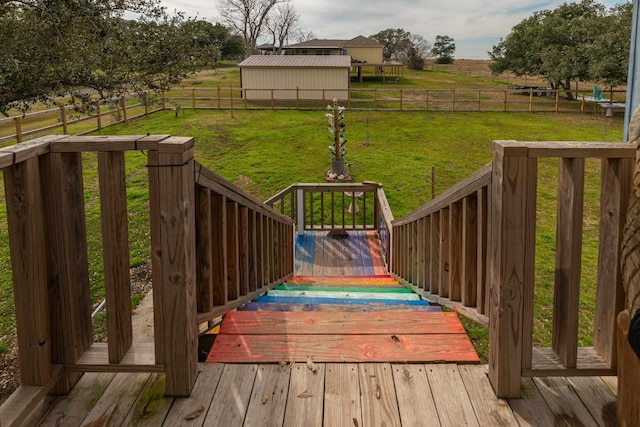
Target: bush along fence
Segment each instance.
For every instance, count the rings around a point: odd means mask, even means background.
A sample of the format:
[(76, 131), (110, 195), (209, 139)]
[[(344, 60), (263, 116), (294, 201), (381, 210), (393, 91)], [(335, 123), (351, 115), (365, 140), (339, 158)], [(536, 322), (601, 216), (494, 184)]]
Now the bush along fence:
[(619, 115), (625, 108), (626, 90), (611, 90), (604, 92), (601, 98), (592, 97), (592, 91), (583, 90), (572, 94), (573, 99), (569, 100), (565, 91), (530, 87), (516, 87), (501, 89), (408, 89), (404, 88), (366, 89), (247, 89), (230, 87), (207, 88), (177, 88), (157, 94), (148, 93), (141, 96), (122, 97), (115, 100), (98, 102), (89, 114), (79, 114), (72, 105), (28, 114), (0, 119), (0, 146), (48, 134), (80, 135), (114, 124), (123, 122), (158, 111), (173, 110), (177, 115), (184, 110), (323, 110), (334, 96), (348, 110), (363, 111), (488, 112), (573, 113), (585, 113), (606, 116)]

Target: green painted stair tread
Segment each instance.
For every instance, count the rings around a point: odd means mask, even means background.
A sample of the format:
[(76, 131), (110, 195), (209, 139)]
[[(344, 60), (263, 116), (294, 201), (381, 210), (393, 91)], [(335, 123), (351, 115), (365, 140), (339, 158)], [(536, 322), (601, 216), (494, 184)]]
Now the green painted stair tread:
[(274, 288), (278, 290), (305, 291), (319, 291), (342, 292), (361, 292), (384, 293), (413, 293), (413, 291), (405, 287), (371, 287), (366, 285), (358, 286), (343, 286), (339, 287), (333, 286), (309, 286), (287, 285), (280, 285)]
[(308, 291), (280, 290), (269, 290), (267, 295), (277, 297), (298, 297), (302, 296), (312, 298), (348, 298), (357, 299), (361, 298), (368, 299), (382, 299), (405, 300), (419, 300), (420, 298), (416, 293), (399, 293), (395, 292), (391, 293), (375, 292), (362, 292), (358, 291), (350, 292), (324, 291), (320, 291), (312, 290)]

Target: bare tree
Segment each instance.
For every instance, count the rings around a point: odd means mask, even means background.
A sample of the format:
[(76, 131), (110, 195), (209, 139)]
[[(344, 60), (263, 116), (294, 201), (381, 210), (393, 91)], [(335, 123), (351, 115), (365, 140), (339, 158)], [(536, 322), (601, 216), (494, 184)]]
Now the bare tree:
[(290, 35), (294, 34), (296, 31), (299, 17), (291, 0), (285, 0), (285, 2), (279, 4), (272, 9), (267, 18), (266, 23), (266, 27), (271, 36), (274, 54), (275, 53), (281, 54), (284, 46)]
[(312, 31), (311, 30), (307, 32), (303, 31), (304, 30), (299, 30), (295, 36), (295, 37), (299, 43), (300, 43), (312, 40), (317, 39), (317, 38), (316, 34)]
[(218, 4), (218, 9), (222, 18), (232, 28), (240, 33), (244, 37), (245, 43), (245, 55), (249, 55), (253, 54), (256, 48), (257, 41), (261, 34), (269, 13), (275, 5), (285, 0), (220, 0)]

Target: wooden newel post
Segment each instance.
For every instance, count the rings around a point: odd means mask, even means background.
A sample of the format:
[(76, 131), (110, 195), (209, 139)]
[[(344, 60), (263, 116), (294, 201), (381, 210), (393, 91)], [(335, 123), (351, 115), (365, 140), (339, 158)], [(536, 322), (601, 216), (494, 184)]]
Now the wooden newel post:
[(158, 144), (157, 156), (149, 156), (150, 168), (156, 168), (156, 179), (151, 180), (150, 184), (159, 186), (151, 191), (157, 196), (157, 210), (159, 218), (157, 241), (152, 243), (153, 249), (161, 251), (158, 257), (160, 266), (158, 287), (162, 293), (162, 312), (164, 360), (166, 379), (166, 394), (173, 396), (189, 396), (197, 376), (197, 344), (196, 279), (195, 194), (193, 148), (193, 138), (171, 137)]
[(533, 256), (532, 249), (528, 250), (527, 217), (527, 209), (531, 209), (528, 183), (528, 179), (535, 179), (535, 168), (527, 157), (527, 149), (514, 142), (506, 141), (495, 141), (494, 146), (492, 188), (491, 187), (492, 211), (489, 215), (491, 219), (489, 255), (490, 259), (489, 288), (490, 331), (489, 340), (489, 378), (496, 395), (501, 398), (518, 398), (520, 394), (520, 384), (523, 361), (523, 341), (527, 341), (523, 334), (526, 316), (524, 304), (531, 286), (527, 286), (526, 267), (533, 265), (527, 260)]

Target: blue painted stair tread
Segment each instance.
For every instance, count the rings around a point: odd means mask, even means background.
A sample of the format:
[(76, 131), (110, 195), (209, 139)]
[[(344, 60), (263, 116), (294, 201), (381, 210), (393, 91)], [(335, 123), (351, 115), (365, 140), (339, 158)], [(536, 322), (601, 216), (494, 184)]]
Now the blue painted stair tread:
[(268, 296), (259, 296), (256, 301), (259, 302), (275, 303), (294, 304), (367, 304), (376, 303), (394, 305), (423, 306), (427, 306), (430, 304), (425, 300), (414, 300), (380, 299), (364, 299), (331, 297), (318, 297), (314, 298), (304, 297), (279, 297), (266, 295)]
[(303, 291), (281, 290), (271, 290), (267, 294), (268, 296), (283, 297), (296, 297), (301, 296), (315, 298), (342, 298), (365, 299), (377, 299), (382, 300), (386, 299), (397, 300), (420, 300), (419, 295), (414, 293), (390, 293), (368, 292), (351, 292), (329, 291)]
[(442, 312), (441, 306), (425, 305), (413, 305), (401, 304), (395, 305), (377, 301), (372, 303), (362, 304), (327, 304), (305, 303), (306, 304), (292, 303), (293, 304), (278, 302), (271, 303), (265, 302), (254, 302), (246, 304), (242, 309), (244, 311), (314, 311), (318, 312), (327, 311), (375, 312), (388, 311), (406, 312), (407, 311), (413, 312), (417, 311), (432, 312)]

